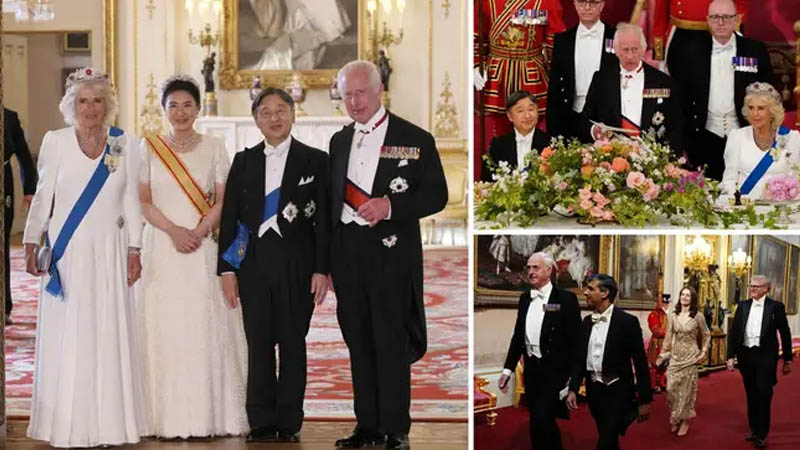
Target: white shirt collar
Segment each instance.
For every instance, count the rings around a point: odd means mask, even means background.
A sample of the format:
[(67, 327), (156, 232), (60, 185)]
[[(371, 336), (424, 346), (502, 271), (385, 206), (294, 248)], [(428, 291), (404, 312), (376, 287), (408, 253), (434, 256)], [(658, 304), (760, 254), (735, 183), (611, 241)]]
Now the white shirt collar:
[(627, 71), (624, 67), (620, 65), (621, 74), (623, 75), (627, 75), (636, 76), (639, 74), (643, 73), (643, 63), (641, 60), (640, 62), (636, 69), (632, 71)]
[[(610, 319), (614, 308), (614, 304), (613, 303), (609, 305), (609, 307), (601, 314), (601, 317), (606, 317)], [(597, 313), (597, 311), (594, 312)]]
[(289, 149), (292, 138), (290, 134), (287, 138), (276, 146), (273, 146), (268, 143), (266, 139), (264, 141), (265, 146), (264, 150), (265, 156), (283, 156)]
[(766, 294), (758, 299), (753, 299), (753, 305), (757, 306), (761, 306), (760, 307), (764, 305), (766, 297)]
[(524, 135), (522, 135), (515, 127), (514, 129), (516, 140), (517, 142), (522, 141), (531, 141), (536, 130), (535, 126), (528, 134)]
[(591, 28), (586, 28), (584, 24), (579, 22), (578, 26), (577, 35), (579, 37), (583, 37), (581, 36), (589, 33), (593, 33), (601, 34), (603, 31), (603, 25), (602, 21), (598, 20)]
[(735, 35), (732, 35), (729, 40), (726, 44), (722, 44), (716, 40), (716, 38), (712, 36), (712, 51), (717, 52), (735, 48), (735, 39), (736, 39)]
[(546, 284), (538, 289), (534, 287), (531, 288), (531, 291), (537, 290), (543, 294), (543, 300), (547, 301), (550, 292), (552, 288), (552, 284), (549, 282)]
[(386, 114), (386, 110), (384, 106), (380, 106), (380, 107), (372, 117), (364, 124), (356, 122), (354, 126), (356, 131), (362, 131), (371, 132), (375, 126), (376, 123)]

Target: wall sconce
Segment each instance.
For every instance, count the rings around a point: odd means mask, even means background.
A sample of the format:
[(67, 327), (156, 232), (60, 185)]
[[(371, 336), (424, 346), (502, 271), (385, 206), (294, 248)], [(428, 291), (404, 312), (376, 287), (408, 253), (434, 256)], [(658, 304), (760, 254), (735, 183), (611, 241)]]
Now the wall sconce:
[[(367, 51), (366, 58), (376, 64), (381, 74), (381, 80), (384, 86), (383, 101), (384, 106), (389, 107), (390, 101), (388, 94), (390, 77), (393, 70), (391, 66), (391, 60), (389, 56), (389, 48), (393, 45), (399, 45), (403, 39), (403, 17), (406, 4), (406, 0), (368, 0), (366, 6), (367, 11), (368, 37), (369, 44)], [(397, 36), (390, 29), (386, 20), (380, 23), (379, 16), (381, 12), (379, 6), (386, 18), (391, 17), (394, 10), (398, 11), (400, 18), (400, 28)]]
[[(215, 61), (216, 53), (211, 50), (220, 42), (219, 25), (219, 19), (222, 8), (222, 0), (185, 0), (184, 6), (190, 16), (196, 11), (201, 19), (206, 21), (203, 31), (196, 37), (190, 28), (188, 37), (191, 44), (201, 46), (204, 50), (203, 67), (201, 71), (204, 80), (205, 90), (205, 95), (203, 103), (203, 114), (206, 116), (217, 116), (217, 99), (215, 94), (214, 77)], [(212, 30), (212, 21), (216, 22), (217, 26), (217, 30)]]

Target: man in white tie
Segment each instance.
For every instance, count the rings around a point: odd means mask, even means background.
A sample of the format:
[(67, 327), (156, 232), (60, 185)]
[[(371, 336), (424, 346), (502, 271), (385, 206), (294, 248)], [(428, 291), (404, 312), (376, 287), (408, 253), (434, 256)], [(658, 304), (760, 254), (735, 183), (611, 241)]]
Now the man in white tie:
[(637, 318), (613, 305), (619, 288), (613, 277), (605, 274), (597, 274), (590, 277), (583, 289), (587, 304), (594, 312), (583, 319), (582, 374), (577, 383), (571, 383), (566, 405), (573, 409), (577, 408), (577, 393), (580, 382), (585, 377), (589, 408), (598, 430), (597, 450), (619, 450), (619, 436), (624, 434), (631, 423), (635, 420), (643, 421), (648, 419), (652, 400), (649, 372), (643, 341), (641, 327)]
[(581, 332), (579, 307), (575, 293), (554, 287), (551, 282), (554, 260), (548, 253), (536, 252), (529, 257), (526, 268), (532, 290), (521, 293), (516, 323), (502, 374), (499, 380), (499, 389), (505, 393), (508, 389), (509, 380), (521, 357), (523, 358), (523, 379), (516, 382), (524, 382), (526, 403), (530, 413), (530, 429), (531, 449), (563, 449), (556, 418), (568, 419), (568, 413), (565, 401), (567, 389), (579, 389), (582, 369), (582, 356), (581, 347), (583, 340)]
[[(290, 135), (294, 117), (294, 101), (283, 89), (266, 88), (254, 100), (250, 110), (265, 140), (236, 154), (227, 179), (220, 225), (218, 272), (221, 276), (224, 296), (234, 305), (240, 298), (248, 349), (247, 414), (251, 430), (247, 441), (280, 442), (297, 442), (304, 415), (303, 402), (306, 380), (306, 352), (305, 341), (315, 303), (321, 303), (328, 290), (329, 225), (327, 153), (303, 144)], [(276, 366), (275, 344), (279, 347), (279, 366)]]
[(681, 87), (683, 107), (687, 117), (685, 133), (689, 160), (694, 167), (706, 166), (706, 176), (720, 181), (724, 170), (724, 150), (729, 132), (748, 124), (742, 114), (746, 87), (756, 81), (773, 83), (773, 75), (769, 57), (764, 44), (734, 33), (739, 21), (736, 6), (732, 0), (715, 0), (709, 4), (707, 20), (710, 32), (705, 32), (705, 38), (694, 42), (681, 57), (682, 64), (670, 70), (673, 80)]
[(552, 136), (562, 135), (566, 138), (580, 137), (580, 114), (583, 110), (590, 83), (595, 72), (599, 70), (619, 65), (612, 45), (615, 28), (601, 21), (600, 17), (605, 5), (604, 0), (575, 0), (574, 4), (579, 20), (579, 24), (555, 36), (548, 91), (548, 100), (547, 131)]
[[(489, 148), (489, 155), (494, 166), (505, 160), (511, 168), (524, 167), (528, 154), (532, 152), (540, 152), (550, 144), (550, 137), (544, 131), (537, 129), (539, 114), (536, 98), (528, 91), (516, 91), (509, 96), (506, 107), (506, 114), (514, 129), (512, 132), (492, 138)], [(484, 181), (492, 181), (492, 172), (488, 167), (484, 167), (481, 173)]]
[(777, 334), (780, 333), (783, 363), (782, 371), (785, 376), (791, 373), (792, 352), (791, 334), (783, 304), (768, 297), (772, 282), (764, 275), (753, 275), (750, 281), (751, 298), (738, 304), (732, 327), (728, 334), (727, 357), (727, 369), (732, 371), (737, 360), (743, 381), (746, 395), (748, 418), (748, 424), (751, 431), (745, 438), (759, 448), (764, 448), (770, 424), (773, 388), (777, 381), (776, 375), (779, 352)]
[(605, 137), (608, 127), (623, 128), (628, 135), (636, 136), (642, 133), (649, 133), (662, 142), (668, 142), (674, 152), (679, 154), (683, 152), (683, 115), (680, 109), (679, 96), (669, 76), (642, 61), (646, 48), (646, 41), (643, 31), (639, 26), (628, 24), (619, 24), (614, 36), (614, 44), (615, 53), (619, 60), (619, 65), (602, 69), (594, 73), (586, 98), (586, 102), (583, 109), (581, 130), (583, 140), (592, 141)]

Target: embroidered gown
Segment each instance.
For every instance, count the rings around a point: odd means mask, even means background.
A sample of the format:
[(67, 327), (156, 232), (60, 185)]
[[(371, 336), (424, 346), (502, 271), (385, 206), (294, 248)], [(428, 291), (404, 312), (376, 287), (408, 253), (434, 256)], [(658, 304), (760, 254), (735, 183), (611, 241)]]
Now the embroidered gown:
[[(697, 394), (698, 366), (695, 361), (702, 355), (707, 354), (710, 343), (710, 334), (702, 313), (697, 313), (693, 319), (687, 315), (677, 315), (673, 313), (669, 315), (669, 319), (662, 352), (671, 354), (667, 371), (667, 400), (670, 411), (670, 423), (676, 424), (695, 417), (695, 406)], [(698, 336), (702, 337), (702, 348), (698, 348)]]
[[(247, 350), (240, 307), (230, 310), (223, 297), (220, 278), (216, 274), (218, 245), (209, 234), (195, 252), (184, 254), (177, 251), (167, 233), (148, 223), (144, 225), (142, 255), (143, 272), (139, 288), (137, 322), (141, 339), (143, 378), (146, 401), (147, 421), (154, 435), (167, 437), (209, 436), (246, 433), (249, 429), (245, 408), (246, 358)], [(150, 185), (152, 204), (173, 223), (192, 230), (202, 217), (175, 179), (147, 142), (143, 140), (140, 183)], [(189, 152), (175, 153), (203, 192), (213, 194), (216, 183), (225, 184), (230, 165), (222, 139), (198, 134), (199, 142)]]
[[(141, 217), (136, 184), (139, 149), (136, 139), (125, 132), (121, 141), (123, 149), (116, 169), (112, 172), (74, 233), (57, 265), (64, 293), (63, 298), (56, 298), (43, 289), (51, 279), (49, 275), (43, 276), (39, 300), (36, 333), (36, 355), (30, 420), (27, 435), (35, 439), (49, 441), (54, 447), (80, 447), (138, 442), (140, 436), (146, 433), (131, 288), (127, 287), (127, 259), (129, 246), (140, 247)], [(80, 150), (74, 126), (49, 132), (44, 137), (38, 161), (39, 181), (26, 223), (23, 243), (39, 243), (46, 231), (51, 243), (55, 243), (68, 215), (99, 164), (104, 164), (104, 156), (91, 160)]]

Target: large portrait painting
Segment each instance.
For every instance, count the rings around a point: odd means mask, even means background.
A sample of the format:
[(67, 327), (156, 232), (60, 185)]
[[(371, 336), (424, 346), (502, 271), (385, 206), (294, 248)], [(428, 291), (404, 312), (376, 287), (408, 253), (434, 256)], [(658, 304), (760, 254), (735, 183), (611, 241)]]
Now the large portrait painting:
[(790, 246), (789, 262), (787, 269), (787, 275), (788, 285), (787, 289), (786, 310), (787, 314), (797, 314), (798, 306), (798, 297), (800, 297), (800, 247), (793, 245)]
[(360, 28), (364, 0), (225, 0), (223, 11), (223, 37), (221, 61), (219, 76), (222, 89), (242, 89), (249, 88), (255, 75), (261, 76), (263, 86), (285, 86), (295, 70), (302, 74), (304, 83), (311, 88), (329, 86), (337, 72), (345, 63), (359, 58), (361, 37)]
[(789, 244), (768, 236), (754, 236), (754, 252), (752, 273), (766, 276), (773, 281), (771, 291), (768, 295), (775, 300), (785, 303), (786, 285), (787, 278), (786, 273)]
[[(730, 267), (727, 267), (727, 296), (728, 300), (727, 307), (731, 308), (740, 301), (747, 299), (749, 293), (748, 290), (749, 280), (746, 273), (742, 278), (740, 288), (737, 298), (737, 280)], [(729, 255), (740, 249), (748, 255), (752, 255), (752, 236), (746, 235), (729, 235)]]
[(552, 256), (556, 264), (551, 280), (554, 286), (572, 291), (580, 296), (585, 277), (595, 273), (608, 271), (608, 261), (612, 238), (607, 236), (545, 235), (481, 235), (475, 237), (475, 301), (478, 306), (517, 306), (520, 292), (530, 289), (525, 266), (530, 255), (536, 252), (546, 252)]
[(619, 290), (618, 301), (621, 307), (635, 309), (651, 309), (655, 307), (658, 293), (658, 281), (664, 270), (665, 244), (664, 236), (621, 235), (617, 237), (615, 244), (615, 267), (614, 276), (618, 283)]

